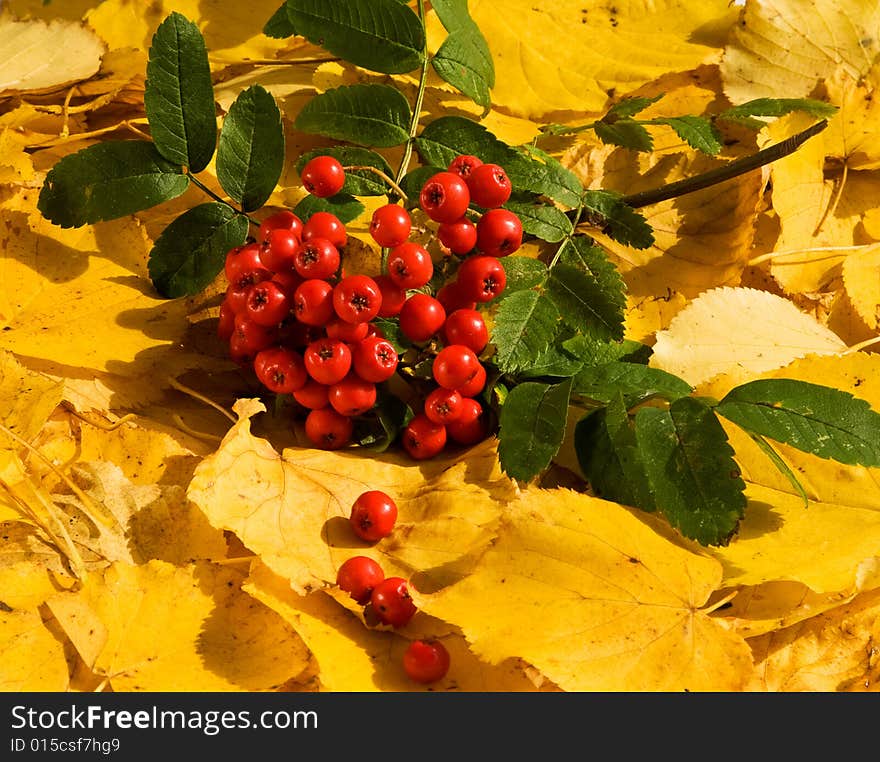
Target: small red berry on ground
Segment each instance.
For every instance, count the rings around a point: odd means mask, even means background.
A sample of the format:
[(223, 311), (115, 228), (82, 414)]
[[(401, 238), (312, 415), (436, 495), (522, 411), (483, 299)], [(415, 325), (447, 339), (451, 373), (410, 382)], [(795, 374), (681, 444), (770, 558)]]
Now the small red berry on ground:
[(410, 643), (403, 656), (403, 666), (406, 673), (411, 680), (423, 684), (428, 684), (440, 681), (447, 673), (450, 666), (450, 653), (440, 641), (432, 639), (425, 640), (415, 640)]
[(381, 566), (374, 560), (366, 556), (353, 556), (345, 561), (338, 569), (336, 581), (339, 588), (345, 592), (360, 605), (366, 605), (370, 600), (372, 592), (376, 585), (383, 581), (385, 576)]
[(386, 493), (380, 490), (369, 490), (358, 496), (353, 505), (350, 514), (350, 523), (355, 533), (362, 539), (369, 542), (375, 542), (391, 534), (397, 521), (398, 513), (398, 508), (394, 500)]
[(374, 587), (370, 600), (371, 606), (381, 623), (389, 625), (395, 628), (403, 627), (411, 620), (417, 609), (409, 593), (407, 581), (400, 577), (387, 577)]

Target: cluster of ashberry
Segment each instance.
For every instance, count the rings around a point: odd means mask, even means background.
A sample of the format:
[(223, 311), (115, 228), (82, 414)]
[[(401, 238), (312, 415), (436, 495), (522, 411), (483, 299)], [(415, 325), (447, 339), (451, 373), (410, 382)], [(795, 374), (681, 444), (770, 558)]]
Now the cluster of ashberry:
[[(432, 361), (432, 384), (400, 436), (404, 449), (415, 459), (430, 458), (443, 451), (448, 441), (467, 446), (482, 440), (489, 434), (485, 410), (477, 398), (486, 386), (487, 374), (479, 356), (489, 344), (489, 332), (479, 307), (502, 293), (507, 281), (501, 258), (520, 248), (523, 227), (517, 215), (502, 207), (511, 194), (511, 182), (501, 166), (482, 162), (476, 156), (462, 155), (423, 184), (418, 204), (430, 220), (437, 223), (436, 235), (444, 255), (442, 284), (437, 285), (437, 268), (427, 248), (411, 238), (413, 223), (409, 211), (399, 203), (387, 203), (372, 213), (370, 235), (385, 252), (386, 272), (380, 275), (346, 274), (340, 253), (348, 238), (345, 226), (334, 214), (320, 210), (304, 221), (286, 209), (262, 221), (258, 239), (227, 252), (225, 270), (228, 286), (221, 308), (218, 334), (229, 343), (230, 357), (243, 366), (252, 366), (260, 382), (275, 394), (290, 394), (306, 411), (304, 430), (311, 444), (323, 449), (337, 449), (351, 443), (355, 419), (374, 408), (378, 385), (394, 376), (401, 358), (373, 321), (378, 318), (397, 320), (401, 334)], [(300, 174), (306, 191), (323, 199), (341, 191), (347, 171), (336, 158), (323, 154), (308, 161)]]
[[(407, 580), (399, 576), (386, 577), (380, 565), (369, 556), (355, 555), (346, 560), (337, 571), (337, 586), (359, 604), (365, 607), (365, 618), (368, 622), (388, 625), (396, 629), (404, 626), (411, 620), (417, 609), (409, 593)], [(367, 542), (375, 542), (392, 534), (399, 512), (395, 501), (384, 491), (370, 490), (363, 493), (355, 500), (348, 519), (356, 535)], [(435, 682), (445, 676), (450, 664), (449, 652), (438, 639), (413, 640), (404, 653), (403, 662), (404, 669), (410, 678), (421, 683)]]

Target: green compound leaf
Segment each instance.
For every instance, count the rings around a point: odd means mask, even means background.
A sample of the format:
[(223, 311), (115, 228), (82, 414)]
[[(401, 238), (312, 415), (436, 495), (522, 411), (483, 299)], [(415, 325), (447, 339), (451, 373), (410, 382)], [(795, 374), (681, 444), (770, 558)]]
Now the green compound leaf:
[[(382, 172), (389, 177), (393, 177), (394, 173), (386, 159), (379, 154), (368, 149), (352, 146), (330, 146), (307, 152), (301, 156), (297, 162), (297, 171), (301, 173), (307, 162), (319, 155), (328, 155), (337, 159), (344, 167), (365, 166), (373, 167)], [(376, 174), (368, 170), (359, 170), (347, 169), (345, 182), (340, 192), (355, 196), (375, 196), (388, 195), (394, 191)]]
[(659, 94), (652, 97), (646, 97), (640, 96), (624, 98), (615, 105), (611, 107), (602, 121), (612, 123), (617, 120), (634, 116), (662, 98), (664, 94)]
[(272, 193), (281, 175), (284, 163), (285, 144), (280, 112), (273, 96), (260, 85), (253, 85), (240, 93), (231, 106), (221, 128), (216, 164), (218, 181), (232, 199), (240, 203), (244, 211), (252, 211), (260, 208)]
[(513, 212), (520, 218), (524, 233), (534, 236), (548, 242), (554, 243), (562, 241), (573, 232), (571, 220), (558, 208), (544, 204), (513, 201), (509, 201), (503, 207)]
[(152, 138), (163, 157), (176, 164), (187, 167), (190, 172), (199, 172), (209, 164), (217, 145), (217, 122), (211, 74), (205, 42), (198, 27), (178, 12), (172, 12), (158, 27), (153, 37), (146, 72), (144, 104)]
[(558, 451), (564, 438), (571, 381), (569, 379), (557, 384), (530, 382), (521, 383), (514, 387), (507, 396), (501, 410), (499, 422), (499, 457), (502, 470), (511, 477), (523, 481), (529, 481), (546, 469)]
[(868, 402), (841, 390), (801, 381), (782, 379), (761, 379), (744, 384), (731, 390), (717, 406), (716, 411), (751, 434), (757, 434), (818, 456), (850, 465), (880, 466), (880, 414), (872, 410)]
[(580, 468), (595, 494), (600, 497), (651, 512), (656, 508), (652, 491), (649, 484), (636, 439), (634, 426), (622, 396), (613, 394), (607, 406), (586, 415), (576, 423), (574, 435), (574, 446)]
[(38, 209), (50, 221), (64, 228), (77, 227), (87, 224), (120, 218), (151, 207), (179, 196), (187, 190), (189, 183), (180, 166), (171, 163), (160, 155), (154, 143), (147, 141), (130, 140), (99, 143), (60, 159), (48, 173), (38, 199)]
[(520, 378), (570, 378), (579, 372), (583, 366), (583, 361), (579, 359), (561, 346), (554, 344), (546, 348), (530, 366), (521, 370)]
[(639, 453), (658, 509), (683, 535), (704, 545), (727, 545), (737, 530), (746, 508), (745, 484), (741, 477), (725, 432), (713, 409), (701, 399), (684, 397), (673, 402), (668, 410), (652, 407), (641, 408), (635, 416), (635, 430)]
[(425, 36), (421, 22), (411, 8), (397, 0), (288, 0), (286, 4), (288, 20), (297, 33), (342, 59), (369, 70), (389, 74), (405, 73), (418, 69), (424, 59)]
[(628, 119), (621, 119), (610, 124), (600, 121), (595, 124), (594, 129), (597, 136), (603, 143), (619, 146), (637, 151), (648, 152), (653, 149), (653, 138), (644, 126)]
[(313, 98), (304, 106), (293, 124), (299, 130), (361, 145), (379, 147), (392, 147), (406, 142), (409, 136), (410, 108), (405, 96), (396, 88), (380, 84), (359, 84), (335, 88)]
[(566, 243), (558, 262), (552, 269), (547, 285), (548, 292), (558, 308), (566, 324), (576, 332), (601, 339), (622, 339), (625, 307), (625, 284), (619, 273), (600, 248), (593, 246), (590, 239), (584, 236), (577, 236)]
[(531, 366), (553, 341), (560, 325), (558, 308), (548, 297), (533, 290), (525, 290), (513, 294), (500, 302), (494, 321), (492, 340), (497, 350), (493, 360), (499, 369), (507, 373)]
[[(830, 117), (837, 113), (838, 107), (826, 102), (807, 98), (758, 98), (730, 108), (720, 113), (717, 118), (737, 121), (742, 120), (748, 120), (752, 117), (780, 117), (798, 111), (804, 112), (818, 118), (825, 118)], [(764, 126), (764, 122), (760, 122), (760, 126)]]
[(327, 198), (316, 197), (310, 194), (304, 197), (296, 206), (293, 211), (303, 222), (307, 221), (315, 212), (324, 211), (332, 213), (344, 224), (350, 222), (360, 216), (365, 210), (364, 204), (354, 197), (343, 192)]
[(504, 299), (514, 293), (543, 285), (546, 281), (549, 274), (547, 266), (541, 261), (530, 257), (518, 256), (508, 256), (499, 258), (505, 272), (506, 280), (505, 288), (498, 299)]
[(202, 291), (223, 270), (226, 254), (230, 249), (245, 242), (248, 230), (248, 219), (226, 204), (211, 202), (193, 207), (178, 217), (166, 227), (155, 243), (150, 255), (148, 267), (153, 284), (162, 296), (172, 298), (194, 295)]
[(597, 220), (607, 234), (620, 243), (639, 249), (649, 248), (655, 242), (652, 228), (644, 216), (624, 202), (620, 194), (604, 190), (589, 190), (584, 192), (582, 201), (584, 206)]
[(681, 116), (655, 120), (672, 128), (681, 139), (688, 143), (688, 145), (708, 155), (715, 155), (721, 151), (722, 147), (721, 136), (717, 129), (710, 120), (697, 116)]
[(295, 28), (289, 18), (287, 12), (287, 3), (285, 2), (274, 13), (265, 24), (262, 30), (266, 36), (276, 39), (284, 39), (296, 34)]
[(645, 365), (629, 362), (610, 362), (605, 364), (584, 367), (574, 378), (573, 392), (583, 397), (606, 404), (620, 395), (628, 409), (652, 397), (660, 397), (671, 401), (686, 396), (692, 392), (692, 387), (683, 380), (662, 370)]
[(582, 361), (585, 365), (596, 366), (618, 361), (639, 364), (647, 364), (653, 352), (652, 348), (637, 341), (626, 339), (622, 341), (604, 341), (580, 335), (576, 335), (562, 342), (564, 348)]

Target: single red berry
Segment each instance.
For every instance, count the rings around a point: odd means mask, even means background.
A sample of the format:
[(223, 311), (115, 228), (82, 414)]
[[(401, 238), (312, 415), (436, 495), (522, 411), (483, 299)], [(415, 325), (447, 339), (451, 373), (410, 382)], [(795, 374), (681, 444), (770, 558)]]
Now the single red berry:
[(302, 234), (302, 241), (308, 241), (314, 238), (326, 238), (338, 248), (343, 247), (347, 241), (347, 233), (344, 224), (334, 214), (324, 211), (319, 211), (312, 214), (304, 224)]
[(440, 641), (432, 639), (412, 641), (404, 653), (402, 663), (407, 676), (416, 683), (429, 684), (441, 680), (448, 672), (450, 665), (450, 654), (446, 648)]
[(433, 457), (443, 450), (447, 440), (446, 425), (434, 423), (423, 412), (415, 415), (406, 426), (402, 434), (402, 439), (404, 447), (408, 453), (413, 459), (422, 460)]
[(391, 249), (388, 258), (388, 274), (392, 281), (402, 289), (406, 290), (419, 288), (427, 284), (433, 274), (433, 263), (430, 255), (426, 248), (415, 242), (405, 242)]
[(380, 622), (396, 628), (403, 627), (411, 620), (417, 609), (409, 593), (407, 581), (400, 577), (387, 577), (375, 586), (371, 594), (370, 603)]
[(326, 334), (328, 338), (340, 340), (347, 343), (356, 343), (366, 338), (369, 328), (369, 323), (349, 323), (337, 317), (333, 317), (326, 325)]
[(409, 212), (399, 204), (387, 204), (376, 209), (372, 216), (369, 231), (372, 237), (380, 246), (388, 248), (397, 246), (405, 242), (410, 235), (412, 223)]
[(449, 313), (443, 328), (446, 344), (460, 344), (468, 347), (478, 354), (484, 350), (489, 340), (488, 331), (481, 313), (474, 309), (462, 308)]
[(457, 420), (447, 425), (448, 438), (457, 443), (464, 445), (472, 445), (485, 439), (488, 433), (487, 422), (482, 407), (478, 401), (467, 396), (462, 402), (462, 412)]
[(473, 377), (458, 389), (462, 396), (466, 398), (471, 398), (476, 396), (484, 390), (487, 380), (487, 373), (484, 367), (480, 365)]
[(298, 274), (304, 278), (330, 279), (340, 267), (340, 255), (336, 246), (327, 239), (315, 237), (300, 243), (295, 252), (293, 259), (293, 266)]
[(340, 589), (348, 593), (359, 605), (366, 605), (370, 600), (371, 593), (375, 586), (384, 580), (385, 576), (381, 566), (374, 560), (365, 556), (353, 556), (346, 560), (339, 568), (337, 572), (336, 583)]
[(220, 306), (217, 328), (217, 336), (223, 341), (228, 342), (234, 331), (235, 311), (228, 301), (224, 299)]
[(271, 280), (253, 284), (247, 288), (246, 307), (246, 314), (251, 320), (265, 326), (277, 326), (290, 314), (291, 303), (287, 295), (280, 285)]
[(255, 282), (271, 279), (272, 273), (261, 260), (260, 246), (254, 242), (241, 247), (236, 247), (228, 252), (225, 259), (224, 270), (228, 284), (238, 289), (243, 289)]
[(337, 412), (350, 417), (361, 415), (369, 410), (375, 405), (377, 397), (376, 384), (365, 380), (353, 373), (349, 373), (345, 378), (338, 382), (329, 386), (328, 395), (330, 404)]
[(374, 542), (391, 535), (398, 516), (398, 509), (394, 500), (385, 492), (378, 490), (369, 490), (358, 496), (352, 507), (350, 515), (350, 523), (358, 537), (369, 542)]
[(310, 377), (319, 382), (328, 385), (334, 384), (342, 380), (348, 373), (351, 367), (351, 352), (349, 348), (344, 342), (334, 339), (324, 338), (309, 344), (304, 353), (305, 367)]
[(381, 296), (381, 304), (377, 316), (380, 317), (393, 317), (398, 315), (407, 297), (405, 289), (401, 288), (387, 275), (382, 274), (374, 277), (374, 281), (379, 288)]
[(330, 407), (326, 407), (318, 409), (313, 409), (307, 416), (304, 424), (306, 436), (318, 449), (333, 450), (341, 448), (348, 444), (353, 432), (353, 423), (351, 418), (340, 414)]
[(308, 379), (302, 356), (294, 350), (284, 347), (270, 347), (257, 353), (253, 363), (255, 373), (263, 385), (271, 391), (280, 394), (292, 394), (303, 387)]
[(295, 292), (298, 287), (303, 283), (303, 278), (292, 269), (288, 269), (273, 273), (271, 280), (280, 286), (287, 296), (292, 306), (293, 305)]
[(484, 214), (477, 223), (477, 248), (485, 254), (497, 257), (507, 256), (519, 249), (522, 243), (523, 230), (520, 218), (512, 212), (506, 209), (491, 209)]
[(334, 315), (333, 302), (333, 286), (323, 279), (310, 279), (305, 281), (295, 290), (293, 302), (293, 311), (299, 321), (311, 326), (322, 326), (327, 324)]
[(432, 371), (435, 380), (442, 388), (456, 390), (471, 381), (478, 371), (482, 367), (476, 354), (472, 349), (464, 345), (454, 344), (443, 348), (433, 360)]
[(225, 292), (224, 301), (232, 311), (235, 316), (246, 311), (248, 290), (252, 284), (248, 284), (242, 288), (238, 288), (230, 284)]
[(506, 285), (506, 272), (501, 262), (497, 257), (486, 255), (467, 258), (461, 265), (457, 273), (456, 278), (461, 294), (465, 297), (483, 303), (490, 301), (502, 293)]
[(291, 231), (298, 237), (302, 235), (303, 225), (302, 220), (290, 210), (282, 210), (269, 216), (261, 222), (258, 235), (258, 240), (261, 244), (266, 241), (270, 232), (275, 229), (283, 229)]
[(266, 239), (262, 244), (260, 251), (260, 258), (264, 265), (274, 273), (291, 269), (294, 265), (294, 257), (300, 242), (299, 235), (288, 229), (278, 228), (269, 231)]
[(306, 382), (301, 388), (294, 391), (293, 394), (294, 399), (301, 405), (311, 410), (321, 409), (329, 406), (329, 387), (309, 377)]
[(443, 306), (447, 314), (449, 314), (460, 309), (476, 309), (476, 301), (467, 297), (462, 293), (461, 289), (456, 281), (451, 281), (440, 288), (437, 292), (436, 297)]
[(334, 157), (327, 155), (319, 155), (308, 161), (304, 166), (300, 174), (304, 187), (311, 195), (322, 198), (332, 196), (340, 192), (345, 182), (345, 171), (341, 163)]
[(420, 193), (420, 206), (430, 219), (437, 222), (452, 222), (464, 216), (470, 202), (470, 193), (464, 179), (458, 174), (444, 171), (434, 174), (424, 185)]
[(465, 154), (460, 154), (448, 165), (448, 171), (457, 174), (467, 181), (468, 177), (472, 174), (475, 169), (483, 164), (482, 160), (473, 155)]
[(457, 391), (438, 387), (428, 394), (424, 404), (424, 412), (427, 418), (433, 423), (445, 425), (457, 419), (461, 412), (462, 395)]
[(364, 380), (374, 383), (380, 383), (391, 377), (396, 370), (399, 358), (394, 346), (387, 340), (379, 336), (369, 336), (354, 345), (352, 351), (352, 365), (355, 373)]
[(477, 242), (477, 227), (465, 217), (453, 222), (443, 223), (438, 226), (437, 234), (441, 243), (453, 253), (459, 255), (465, 255), (473, 250)]
[(234, 324), (234, 331), (230, 341), (238, 337), (239, 349), (245, 350), (254, 355), (258, 352), (276, 343), (279, 333), (277, 325), (268, 326), (255, 322), (248, 317), (247, 312), (236, 314)]
[(418, 343), (427, 341), (440, 331), (446, 319), (446, 313), (441, 303), (435, 298), (423, 293), (415, 293), (406, 300), (399, 314), (399, 323), (401, 331), (411, 341)]
[(497, 164), (485, 163), (475, 168), (466, 179), (472, 201), (479, 206), (489, 209), (500, 207), (509, 200), (512, 189), (511, 182), (505, 170)]
[(244, 335), (234, 331), (229, 340), (229, 355), (231, 360), (241, 367), (244, 368), (251, 366), (258, 350), (253, 347)]
[(381, 305), (381, 292), (377, 284), (371, 277), (364, 275), (352, 275), (342, 279), (333, 289), (333, 304), (335, 312), (341, 319), (351, 323), (369, 322), (377, 315)]

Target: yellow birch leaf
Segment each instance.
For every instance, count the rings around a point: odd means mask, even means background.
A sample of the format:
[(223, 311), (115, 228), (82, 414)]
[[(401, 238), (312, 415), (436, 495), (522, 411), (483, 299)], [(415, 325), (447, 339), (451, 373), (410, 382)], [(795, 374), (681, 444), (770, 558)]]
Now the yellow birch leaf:
[[(0, 349), (0, 423), (22, 439), (30, 442), (38, 433), (62, 399), (62, 385), (57, 381), (38, 373), (31, 372), (20, 363), (12, 353)], [(22, 448), (21, 444), (0, 431), (0, 465), (4, 460), (3, 450), (17, 451)]]
[(25, 609), (13, 611), (0, 610), (0, 647), (4, 656), (0, 665), (0, 692), (65, 692), (69, 683), (69, 671), (62, 646), (44, 625), (38, 611)]
[(879, 52), (877, 34), (880, 23), (880, 6), (873, 0), (746, 0), (738, 22), (734, 25), (721, 65), (727, 95), (733, 103), (738, 104), (755, 98), (800, 97), (811, 95), (818, 84), (839, 69), (856, 78), (867, 72)]
[(75, 578), (65, 573), (51, 570), (40, 564), (35, 564), (33, 560), (19, 561), (10, 561), (15, 556), (8, 552), (9, 540), (4, 540), (0, 550), (0, 604), (0, 610), (4, 605), (13, 609), (36, 608), (60, 591), (71, 589), (77, 582)]
[[(464, 572), (477, 554), (491, 542), (503, 500), (513, 495), (513, 485), (500, 471), (495, 447), (490, 440), (461, 455), (452, 455), (418, 463), (398, 454), (363, 454), (292, 447), (279, 454), (268, 441), (251, 434), (251, 417), (266, 409), (258, 399), (236, 402), (239, 422), (230, 429), (219, 449), (199, 465), (186, 494), (217, 528), (234, 532), (240, 541), (301, 593), (335, 583), (337, 567), (351, 554), (351, 548), (362, 548), (366, 555), (378, 554), (386, 571), (390, 564), (419, 571), (440, 584)], [(398, 503), (399, 515), (394, 534), (377, 544), (368, 544), (355, 537), (348, 520), (353, 502), (362, 492), (374, 489), (386, 491)]]
[(0, 132), (0, 185), (7, 184), (20, 184), (34, 179), (35, 173), (31, 158), (25, 151), (26, 141), (17, 133), (5, 127)]
[(863, 690), (873, 685), (873, 690), (880, 688), (876, 681), (876, 675), (871, 678), (872, 658), (880, 632), (880, 590), (857, 596), (853, 601), (786, 628), (749, 640), (755, 656), (755, 675), (748, 689), (781, 692), (836, 692), (861, 681)]
[(880, 244), (875, 244), (850, 254), (843, 263), (843, 282), (847, 294), (858, 314), (869, 328), (875, 329), (880, 328)]
[(278, 615), (240, 590), (241, 573), (205, 563), (181, 568), (155, 560), (139, 566), (116, 563), (101, 573), (89, 573), (78, 592), (58, 595), (47, 601), (50, 609), (89, 667), (108, 678), (115, 691), (268, 691), (297, 675), (308, 665), (308, 653), (299, 637)]
[(657, 332), (668, 328), (671, 321), (687, 304), (686, 296), (678, 292), (671, 291), (665, 295), (637, 297), (628, 293), (624, 319), (625, 338), (653, 346)]
[(846, 350), (846, 345), (831, 331), (813, 318), (800, 311), (790, 300), (757, 289), (724, 287), (710, 290), (693, 300), (672, 319), (667, 329), (658, 332), (650, 365), (680, 376), (694, 386), (722, 373), (744, 380), (759, 373), (786, 365), (794, 359), (810, 354), (838, 354)]
[[(492, 103), (517, 116), (538, 120), (559, 111), (598, 112), (607, 104), (609, 91), (628, 92), (666, 72), (687, 70), (718, 57), (731, 16), (726, 0), (692, 3), (670, 0), (648, 3), (643, 0), (623, 0), (610, 5), (594, 0), (565, 0), (537, 7), (527, 0), (470, 0), (469, 11), (489, 43), (496, 71), (496, 85), (492, 92)], [(565, 30), (565, 43), (560, 45), (560, 30)]]
[(432, 595), (413, 593), (418, 607), (461, 628), (476, 654), (494, 664), (512, 656), (524, 659), (564, 690), (577, 691), (728, 691), (741, 689), (751, 670), (751, 657), (745, 641), (700, 610), (721, 580), (721, 567), (711, 559), (667, 540), (622, 506), (563, 489), (524, 491), (521, 500), (509, 506), (498, 538), (468, 577)]
[(80, 23), (57, 19), (47, 22), (38, 20), (18, 21), (8, 18), (0, 18), (0, 93), (6, 93), (45, 90), (87, 79), (99, 69), (101, 58), (105, 49), (98, 37)]
[(880, 151), (876, 148), (880, 134), (880, 105), (877, 100), (880, 83), (880, 67), (876, 64), (861, 78), (857, 79), (844, 70), (839, 70), (825, 81), (829, 100), (839, 107), (839, 111), (830, 119), (825, 138), (830, 156), (842, 159), (850, 169), (880, 169)]
[(340, 605), (323, 590), (314, 591), (306, 595), (298, 595), (283, 578), (273, 573), (265, 564), (255, 560), (243, 589), (280, 614), (297, 631), (316, 658), (320, 669), (319, 678), (322, 690), (329, 692), (420, 691), (429, 689), (439, 691), (517, 692), (534, 690), (534, 685), (514, 658), (492, 666), (473, 655), (461, 634), (446, 634), (440, 639), (450, 652), (450, 669), (444, 679), (428, 687), (412, 682), (401, 667), (403, 654), (410, 640), (397, 632), (381, 629), (370, 629), (353, 613)]

